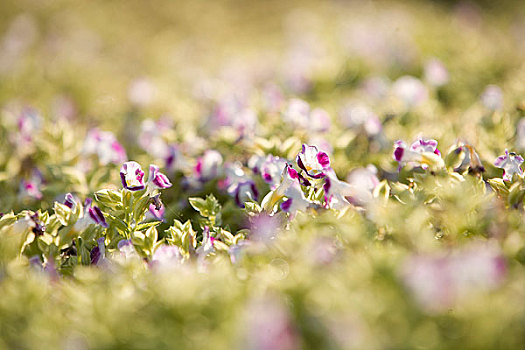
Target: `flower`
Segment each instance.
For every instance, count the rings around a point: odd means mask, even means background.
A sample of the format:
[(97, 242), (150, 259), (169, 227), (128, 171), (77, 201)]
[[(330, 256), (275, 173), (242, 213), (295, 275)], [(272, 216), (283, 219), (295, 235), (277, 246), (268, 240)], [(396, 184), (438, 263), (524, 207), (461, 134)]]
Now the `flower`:
[(65, 195), (64, 204), (65, 205), (71, 209), (73, 209), (74, 210), (76, 208), (77, 202), (73, 195), (70, 193), (68, 193)]
[(221, 155), (218, 151), (212, 150), (207, 150), (202, 157), (199, 158), (195, 167), (195, 172), (200, 181), (205, 182), (211, 180), (219, 175), (220, 166), (222, 165), (223, 159)]
[(122, 182), (124, 188), (133, 191), (144, 190), (145, 186), (143, 179), (144, 177), (144, 173), (141, 168), (141, 167), (137, 162), (133, 161), (128, 161), (122, 165), (120, 171), (120, 175)]
[(167, 176), (159, 172), (159, 167), (155, 165), (150, 165), (149, 170), (148, 184), (147, 182), (148, 189), (163, 189), (170, 188), (172, 185)]
[(339, 114), (341, 123), (346, 127), (353, 129), (361, 129), (365, 131), (368, 136), (377, 136), (382, 130), (382, 126), (381, 122), (376, 114), (364, 104), (349, 104), (342, 109)]
[(203, 232), (203, 236), (201, 246), (196, 249), (196, 253), (199, 258), (202, 259), (208, 255), (209, 254), (215, 251), (214, 244), (215, 239), (212, 235), (211, 237), (210, 231), (208, 226), (205, 226)]
[(183, 259), (178, 247), (170, 245), (162, 245), (156, 249), (153, 255), (150, 266), (156, 270), (164, 271), (169, 270), (181, 264)]
[(88, 197), (85, 202), (85, 205), (83, 213), (74, 225), (75, 231), (80, 232), (84, 231), (89, 225), (94, 224), (101, 225), (104, 229), (109, 227), (101, 210), (96, 206), (92, 206), (92, 200)]
[(89, 131), (84, 142), (83, 149), (83, 153), (87, 155), (97, 155), (99, 159), (100, 164), (105, 165), (111, 163), (118, 164), (126, 160), (126, 153), (124, 149), (116, 139), (113, 133), (105, 131), (101, 131), (95, 128)]
[(355, 169), (348, 175), (346, 179), (348, 183), (349, 183), (353, 190), (352, 194), (346, 198), (349, 202), (355, 205), (362, 206), (372, 201), (373, 197), (372, 194), (375, 187), (379, 184), (379, 180), (377, 177), (377, 169), (372, 165), (370, 165), (365, 168), (359, 168)]
[(97, 246), (96, 246), (91, 250), (90, 255), (91, 264), (93, 265), (97, 265), (102, 261), (105, 259), (105, 239), (104, 237), (100, 237), (97, 241)]
[(265, 182), (269, 184), (271, 189), (275, 189), (279, 185), (281, 176), (285, 167), (287, 163), (285, 159), (271, 155), (268, 155), (260, 167), (260, 173)]
[(234, 196), (236, 204), (243, 209), (245, 207), (244, 203), (249, 200), (258, 201), (258, 191), (255, 184), (252, 180), (247, 180), (242, 182), (241, 182), (236, 185), (234, 191)]
[(22, 197), (28, 197), (39, 200), (42, 199), (43, 196), (38, 187), (39, 187), (39, 182), (34, 179), (30, 179), (32, 180), (22, 180), (20, 184), (19, 190)]
[(121, 256), (127, 259), (139, 257), (135, 249), (131, 240), (132, 239), (128, 239), (126, 240), (122, 240), (118, 242), (117, 248), (119, 249)]
[(418, 140), (417, 140), (411, 144), (410, 149), (412, 151), (419, 153), (429, 152), (434, 153), (438, 155), (441, 155), (440, 151), (437, 148), (438, 143), (437, 141), (432, 139), (428, 139), (418, 138)]
[(149, 206), (148, 210), (146, 213), (146, 219), (154, 220), (163, 221), (165, 220), (164, 216), (165, 212), (165, 207), (161, 203), (161, 205), (157, 210), (157, 206), (155, 204), (151, 203)]
[(443, 161), (437, 148), (437, 140), (420, 138), (413, 143), (408, 150), (405, 141), (399, 140), (394, 143), (394, 147), (393, 158), (401, 165), (408, 163), (413, 163), (417, 166), (420, 166), (424, 169), (428, 169), (429, 167), (438, 168), (443, 166)]
[(345, 182), (338, 179), (334, 171), (330, 169), (331, 170), (326, 172), (325, 182), (323, 186), (325, 193), (325, 200), (328, 207), (334, 209), (339, 210), (343, 209), (351, 203), (344, 197), (352, 195), (354, 191), (351, 185)]
[(513, 152), (508, 153), (508, 150), (505, 150), (505, 155), (499, 157), (495, 160), (494, 165), (498, 168), (500, 168), (504, 170), (503, 176), (503, 180), (507, 181), (511, 180), (514, 174), (523, 175), (523, 171), (520, 166), (524, 161), (523, 157)]
[(307, 173), (311, 177), (316, 179), (321, 178), (325, 176), (323, 172), (330, 167), (330, 160), (328, 156), (325, 152), (318, 151), (317, 146), (310, 146), (303, 144), (301, 152), (297, 156), (296, 161), (299, 167)]

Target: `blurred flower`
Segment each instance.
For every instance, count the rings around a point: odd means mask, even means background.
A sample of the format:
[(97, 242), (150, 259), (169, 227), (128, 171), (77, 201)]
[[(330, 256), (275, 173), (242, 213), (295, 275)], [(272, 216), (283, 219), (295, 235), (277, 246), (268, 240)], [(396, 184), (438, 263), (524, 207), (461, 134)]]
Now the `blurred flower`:
[(361, 87), (366, 95), (376, 100), (382, 100), (387, 96), (390, 82), (386, 78), (382, 77), (372, 77), (365, 79)]
[(408, 258), (402, 266), (401, 275), (404, 282), (413, 294), (422, 307), (431, 312), (442, 311), (454, 306), (459, 299), (475, 291), (483, 291), (495, 288), (502, 282), (505, 274), (505, 262), (500, 250), (492, 246), (479, 244), (471, 246), (465, 249), (445, 254), (414, 255)]
[(164, 159), (165, 163), (165, 169), (169, 172), (182, 171), (187, 168), (188, 164), (183, 154), (180, 150), (176, 145), (169, 145), (167, 149), (167, 153)]
[(239, 207), (243, 208), (245, 207), (244, 203), (247, 201), (258, 201), (258, 191), (255, 184), (252, 180), (247, 180), (236, 184), (233, 191), (234, 198), (236, 203)]
[(493, 162), (495, 167), (503, 169), (503, 179), (506, 181), (511, 181), (514, 174), (523, 175), (523, 170), (521, 169), (521, 165), (524, 161), (523, 157), (513, 152), (508, 153), (508, 150), (505, 150), (505, 155), (499, 157)]
[(269, 184), (272, 190), (276, 188), (279, 185), (282, 173), (287, 163), (285, 159), (271, 155), (268, 155), (264, 160), (261, 166), (259, 171), (261, 175), (265, 182)]
[(246, 327), (246, 331), (243, 348), (254, 350), (291, 350), (300, 349), (300, 344), (298, 334), (293, 325), (289, 314), (286, 308), (279, 301), (269, 297), (265, 297), (253, 301), (247, 306), (243, 323)]
[(365, 131), (368, 136), (374, 136), (379, 134), (382, 130), (382, 125), (377, 115), (364, 104), (350, 104), (343, 108), (340, 113), (340, 120), (343, 126), (347, 127), (352, 129), (361, 128)]
[(76, 208), (77, 204), (77, 202), (75, 198), (71, 193), (67, 193), (65, 196), (64, 202), (63, 204), (70, 208), (74, 210)]
[(276, 215), (272, 216), (264, 212), (250, 218), (250, 233), (249, 240), (268, 242), (276, 237), (282, 229), (284, 225), (282, 221), (282, 218)]
[(34, 179), (26, 180), (22, 180), (20, 184), (19, 191), (20, 196), (23, 198), (27, 198), (27, 197), (39, 200), (42, 199), (43, 196), (39, 189), (40, 182), (36, 179), (32, 178)]
[(167, 143), (164, 140), (162, 136), (163, 131), (166, 131), (172, 125), (164, 120), (154, 121), (150, 119), (147, 119), (142, 122), (141, 127), (140, 133), (138, 138), (138, 142), (141, 147), (147, 152), (151, 155), (156, 158), (164, 158), (168, 157), (169, 151)]
[(424, 68), (424, 75), (425, 79), (429, 84), (433, 86), (438, 87), (445, 85), (449, 82), (449, 72), (440, 60), (433, 58), (426, 62)]
[(346, 198), (351, 204), (361, 206), (365, 205), (371, 202), (373, 198), (372, 194), (375, 188), (379, 184), (379, 180), (377, 177), (377, 169), (372, 165), (370, 165), (365, 168), (356, 168), (348, 175), (346, 179), (352, 188), (351, 195)]
[(316, 146), (310, 146), (303, 144), (301, 152), (297, 156), (296, 161), (299, 167), (307, 173), (310, 177), (318, 179), (324, 176), (323, 170), (324, 171), (330, 167), (330, 160), (328, 156), (325, 152), (319, 152)]
[(151, 267), (156, 270), (169, 270), (180, 265), (182, 262), (183, 258), (177, 246), (167, 245), (163, 244), (155, 250), (151, 262)]
[(325, 172), (326, 173), (325, 182), (323, 186), (325, 193), (325, 200), (328, 207), (334, 209), (339, 210), (343, 209), (351, 203), (344, 197), (351, 196), (353, 192), (351, 186), (347, 183), (338, 179), (334, 171), (331, 169)]
[(151, 103), (154, 97), (155, 89), (152, 83), (148, 79), (144, 78), (140, 78), (133, 81), (130, 85), (128, 89), (128, 98), (131, 103), (132, 104), (138, 107), (145, 107)]
[(402, 76), (396, 80), (392, 87), (394, 92), (395, 96), (405, 103), (405, 105), (409, 108), (417, 107), (427, 100), (428, 96), (428, 92), (426, 86), (418, 79), (414, 77), (410, 76)]
[(81, 232), (85, 230), (89, 225), (94, 224), (102, 226), (104, 229), (109, 227), (101, 210), (96, 206), (92, 206), (92, 201), (89, 197), (87, 200), (86, 198), (84, 209), (82, 214), (75, 224), (74, 228), (76, 232)]
[(144, 179), (144, 173), (141, 168), (141, 167), (137, 162), (133, 161), (128, 161), (122, 165), (120, 171), (120, 175), (123, 187), (131, 191), (143, 190), (145, 188)]
[(215, 239), (212, 235), (211, 237), (210, 231), (208, 226), (205, 226), (203, 232), (203, 236), (201, 246), (200, 246), (196, 249), (196, 253), (198, 257), (202, 260), (204, 258), (209, 254), (215, 251), (214, 244)]
[(503, 106), (503, 94), (502, 89), (495, 85), (488, 85), (485, 89), (481, 96), (481, 100), (484, 106), (488, 109), (492, 111), (501, 110)]
[(198, 178), (201, 182), (205, 182), (215, 178), (219, 175), (220, 167), (222, 165), (223, 159), (221, 155), (218, 151), (212, 150), (207, 150), (202, 157), (198, 158), (197, 163), (194, 169), (196, 174)]
[(105, 165), (110, 163), (117, 164), (121, 163), (126, 160), (126, 153), (124, 149), (116, 139), (112, 132), (102, 131), (95, 128), (89, 131), (84, 142), (83, 149), (83, 153), (87, 155), (94, 155), (98, 156), (100, 164)]
[(283, 119), (288, 123), (295, 127), (308, 130), (312, 132), (325, 132), (329, 130), (331, 125), (331, 120), (329, 115), (324, 109), (318, 108), (311, 110), (309, 105), (306, 101), (296, 98), (294, 98), (289, 100), (287, 107), (283, 114)]
[(90, 254), (91, 264), (93, 265), (97, 265), (105, 259), (105, 237), (100, 237), (97, 241), (97, 246), (96, 246), (91, 250)]
[(118, 250), (119, 248), (120, 256), (126, 259), (130, 259), (139, 257), (135, 249), (131, 240), (127, 239), (128, 240), (121, 240), (117, 245)]

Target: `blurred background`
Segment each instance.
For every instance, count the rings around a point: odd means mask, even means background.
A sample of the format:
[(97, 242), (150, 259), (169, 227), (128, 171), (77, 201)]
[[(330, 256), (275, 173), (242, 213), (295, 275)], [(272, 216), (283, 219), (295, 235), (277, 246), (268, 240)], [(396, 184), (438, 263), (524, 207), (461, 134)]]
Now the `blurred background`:
[[(437, 56), (449, 68), (455, 84), (448, 99), (451, 104), (469, 104), (477, 98), (486, 84), (513, 74), (523, 61), (525, 48), (525, 8), (521, 1), (240, 1), (91, 1), (87, 2), (7, 0), (0, 3), (0, 105), (16, 102), (28, 104), (47, 114), (66, 113), (75, 114), (88, 122), (114, 123), (129, 106), (130, 100), (150, 114), (172, 113), (177, 120), (200, 115), (194, 96), (206, 95), (212, 87), (236, 84), (237, 88), (255, 81), (276, 81), (298, 94), (344, 94), (370, 71), (394, 79), (403, 74), (422, 75), (422, 61)], [(314, 90), (300, 85), (315, 80)]]

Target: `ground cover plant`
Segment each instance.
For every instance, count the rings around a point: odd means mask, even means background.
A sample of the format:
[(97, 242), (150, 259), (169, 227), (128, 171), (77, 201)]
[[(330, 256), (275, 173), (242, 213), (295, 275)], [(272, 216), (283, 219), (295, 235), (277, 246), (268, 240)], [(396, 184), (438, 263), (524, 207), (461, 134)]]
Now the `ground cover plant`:
[(525, 176), (522, 168), (525, 151), (525, 8), (517, 2), (459, 1), (438, 2), (392, 1), (258, 2), (92, 1), (85, 3), (24, 1), (2, 2), (0, 26), (0, 349), (520, 349), (525, 347)]

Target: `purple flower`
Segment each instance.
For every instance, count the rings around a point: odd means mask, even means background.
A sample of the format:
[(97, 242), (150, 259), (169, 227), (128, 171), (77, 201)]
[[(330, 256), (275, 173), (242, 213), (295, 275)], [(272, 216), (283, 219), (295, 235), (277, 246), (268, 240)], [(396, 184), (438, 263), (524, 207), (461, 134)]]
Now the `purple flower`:
[(75, 209), (77, 204), (77, 203), (74, 197), (71, 193), (67, 193), (65, 196), (64, 205), (65, 205), (71, 209)]
[(434, 153), (437, 155), (441, 155), (440, 151), (437, 148), (438, 143), (437, 141), (432, 139), (427, 139), (419, 138), (410, 146), (410, 150), (419, 153), (427, 152)]
[(151, 267), (156, 270), (169, 270), (180, 265), (182, 262), (183, 258), (177, 246), (166, 245), (162, 245), (157, 248), (152, 258), (151, 263)]
[(91, 264), (94, 265), (98, 265), (104, 258), (105, 260), (105, 239), (104, 237), (100, 237), (97, 241), (97, 246), (96, 246), (91, 250), (90, 254)]
[(122, 240), (118, 243), (117, 247), (119, 250), (122, 257), (126, 259), (134, 258), (138, 257), (138, 255), (135, 249), (131, 240), (127, 239), (128, 240)]
[(272, 190), (276, 188), (280, 182), (281, 175), (287, 163), (285, 159), (271, 155), (268, 155), (260, 167), (260, 173), (265, 182), (269, 184)]
[(243, 209), (245, 207), (244, 203), (249, 200), (254, 201), (258, 201), (258, 191), (255, 184), (252, 180), (247, 180), (237, 184), (234, 191), (234, 196), (236, 204)]
[(199, 158), (195, 167), (195, 172), (200, 181), (205, 182), (215, 178), (219, 175), (220, 166), (222, 165), (223, 159), (220, 153), (214, 150), (207, 150), (202, 157)]
[(19, 191), (20, 189), (20, 195), (23, 197), (28, 197), (39, 200), (42, 199), (43, 196), (38, 187), (39, 187), (39, 182), (33, 179), (29, 180), (23, 180), (21, 181)]
[(401, 165), (408, 163), (412, 163), (416, 166), (420, 166), (424, 169), (428, 169), (429, 165), (436, 167), (439, 167), (443, 165), (443, 161), (440, 156), (440, 152), (437, 148), (437, 141), (430, 139), (424, 139), (420, 138), (411, 145), (409, 150), (404, 141), (399, 140), (394, 143), (394, 147), (393, 158)]
[(328, 207), (337, 210), (341, 210), (348, 206), (351, 203), (345, 198), (354, 195), (354, 188), (349, 184), (345, 182), (338, 179), (334, 171), (331, 169), (326, 172), (325, 183), (323, 187), (325, 191), (325, 200)]
[(120, 176), (122, 181), (123, 187), (131, 191), (136, 191), (145, 189), (144, 178), (144, 173), (141, 168), (141, 167), (137, 162), (133, 161), (128, 161), (121, 166), (120, 172)]
[(87, 208), (89, 217), (94, 223), (99, 225), (105, 228), (109, 227), (101, 210), (96, 206), (92, 206), (92, 207)]
[(505, 155), (499, 157), (495, 160), (494, 165), (498, 168), (504, 169), (503, 176), (503, 180), (507, 181), (511, 181), (514, 174), (523, 175), (523, 170), (521, 169), (521, 165), (524, 161), (523, 157), (513, 152), (508, 153), (508, 150), (505, 150)]
[(324, 177), (324, 171), (330, 168), (330, 160), (328, 156), (325, 152), (318, 151), (317, 146), (310, 146), (303, 144), (301, 152), (297, 156), (296, 161), (299, 167), (307, 173), (311, 177), (316, 179)]
[(95, 128), (89, 131), (84, 142), (83, 149), (83, 153), (87, 155), (97, 155), (101, 164), (106, 165), (110, 163), (118, 164), (126, 160), (126, 153), (124, 149), (116, 139), (113, 133), (105, 131), (101, 131)]
[(159, 172), (159, 167), (155, 165), (150, 165), (149, 170), (148, 184), (148, 188), (157, 189), (163, 189), (170, 188), (172, 185), (167, 176)]
[(154, 204), (150, 204), (149, 207), (148, 211), (146, 214), (146, 218), (160, 221), (164, 221), (166, 219), (164, 218), (165, 208), (163, 204), (158, 210), (157, 208)]
[(92, 206), (92, 201), (90, 198), (86, 198), (85, 205), (82, 215), (76, 222), (74, 227), (76, 232), (81, 232), (85, 230), (88, 226), (92, 224), (96, 224), (101, 226), (105, 228), (109, 227), (101, 210), (96, 206)]

